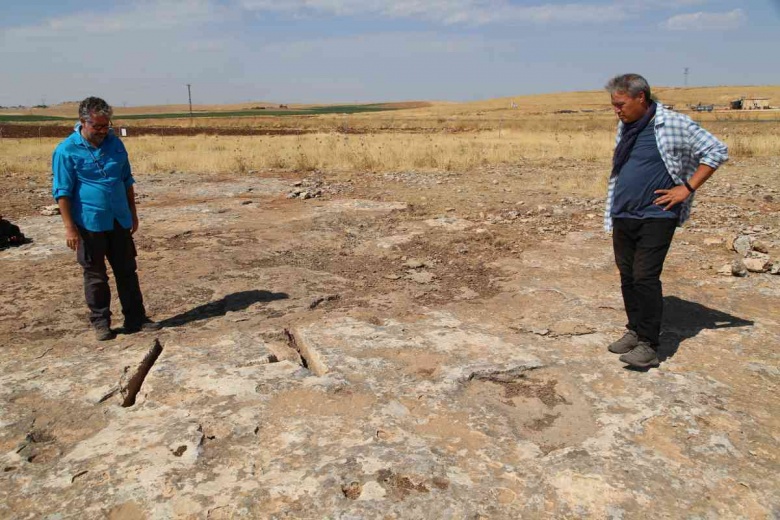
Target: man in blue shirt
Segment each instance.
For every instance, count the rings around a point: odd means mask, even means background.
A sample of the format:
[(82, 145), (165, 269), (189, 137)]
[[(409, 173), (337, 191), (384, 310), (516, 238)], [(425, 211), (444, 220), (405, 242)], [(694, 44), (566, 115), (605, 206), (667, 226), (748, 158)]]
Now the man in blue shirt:
[(611, 79), (606, 85), (615, 112), (620, 120), (604, 218), (605, 229), (613, 232), (613, 249), (621, 280), (621, 288), (628, 321), (625, 336), (608, 346), (610, 352), (622, 354), (620, 360), (634, 367), (643, 368), (658, 366), (657, 352), (663, 312), (663, 300), (660, 274), (676, 228), (688, 219), (695, 191), (728, 159), (726, 146), (688, 117), (665, 108), (652, 100), (650, 86), (642, 75), (626, 74)]
[(124, 317), (124, 332), (131, 333), (143, 330), (156, 330), (160, 326), (147, 318), (137, 275), (136, 251), (132, 236), (138, 228), (139, 223), (136, 210), (132, 175), (126, 148), (109, 127), (113, 110), (103, 99), (88, 96), (79, 106), (79, 121), (73, 133), (56, 147), (52, 159), (53, 181), (53, 195), (58, 204), (65, 228), (66, 244), (77, 253), (77, 260), (83, 269), (85, 297), (90, 313), (89, 318), (98, 340), (111, 340), (116, 334), (111, 330), (110, 291), (105, 261), (107, 257), (113, 270)]

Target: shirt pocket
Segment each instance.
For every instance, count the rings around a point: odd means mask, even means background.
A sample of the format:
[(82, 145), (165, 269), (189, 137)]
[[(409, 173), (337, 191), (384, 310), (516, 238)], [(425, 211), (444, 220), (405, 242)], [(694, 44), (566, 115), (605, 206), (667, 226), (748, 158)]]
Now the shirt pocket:
[(92, 158), (78, 158), (74, 160), (74, 165), (77, 176), (85, 180), (90, 180), (94, 181), (99, 180), (104, 177), (101, 166), (98, 161)]
[(123, 168), (129, 158), (126, 151), (114, 151), (110, 156), (106, 157), (105, 170), (110, 177), (122, 180)]

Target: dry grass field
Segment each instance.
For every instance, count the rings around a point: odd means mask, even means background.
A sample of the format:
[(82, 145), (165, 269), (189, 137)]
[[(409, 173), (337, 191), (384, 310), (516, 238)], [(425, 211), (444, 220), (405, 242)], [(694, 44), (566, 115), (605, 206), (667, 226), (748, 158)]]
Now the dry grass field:
[[(498, 168), (523, 175), (522, 189), (601, 199), (606, 187), (616, 122), (604, 92), (583, 92), (518, 98), (519, 109), (508, 109), (510, 99), (465, 103), (401, 104), (399, 110), (343, 115), (211, 118), (121, 121), (122, 108), (118, 108), (114, 126), (128, 126), (130, 134), (124, 139), (136, 176), (185, 173), (212, 178), (266, 174), (317, 176), (336, 182), (359, 179), (372, 184), (396, 173), (419, 175), (433, 179), (440, 173), (460, 176), (476, 183), (486, 170)], [(16, 218), (37, 213), (41, 207), (51, 204), (51, 155), (60, 138), (0, 138), (0, 216)], [(728, 144), (732, 163), (748, 159), (767, 166), (780, 156), (780, 111), (727, 111), (689, 114)], [(659, 90), (659, 97), (679, 103), (718, 102), (742, 95), (760, 95), (780, 100), (780, 87)], [(427, 198), (431, 208), (448, 209), (462, 195)], [(282, 135), (216, 135), (226, 129), (239, 133), (246, 129), (275, 131)], [(142, 126), (155, 127), (162, 135), (133, 135), (133, 129)], [(178, 111), (182, 106), (137, 108), (136, 112)], [(193, 135), (164, 135), (171, 127), (186, 127)], [(762, 182), (769, 182), (770, 169), (760, 169)], [(246, 106), (228, 106), (232, 111)], [(220, 107), (200, 107), (215, 111)]]
[[(531, 163), (544, 166), (552, 161), (566, 160), (607, 166), (612, 151), (615, 122), (605, 92), (595, 91), (508, 98), (470, 103), (399, 104), (399, 109), (387, 112), (312, 116), (208, 118), (209, 128), (271, 128), (301, 135), (222, 137), (213, 135), (132, 137), (132, 127), (148, 125), (186, 126), (204, 124), (204, 120), (137, 120), (122, 122), (122, 114), (182, 111), (184, 106), (116, 108), (115, 126), (129, 125), (131, 136), (125, 139), (135, 171), (145, 173), (181, 171), (222, 174), (267, 170), (294, 171), (325, 171), (369, 174), (404, 170), (435, 171), (469, 171), (479, 167)], [(780, 156), (780, 124), (770, 120), (780, 118), (780, 111), (721, 111), (690, 114), (729, 144), (732, 158)], [(0, 172), (4, 177), (31, 176), (41, 183), (49, 173), (50, 156), (57, 139), (0, 139)], [(780, 87), (720, 87), (716, 88), (658, 89), (658, 97), (677, 106), (699, 102), (723, 104), (740, 95), (762, 96), (780, 100)], [(598, 178), (560, 178), (553, 168), (538, 181), (554, 188), (595, 195), (605, 186), (607, 167), (602, 167)], [(52, 115), (73, 114), (77, 106), (70, 104), (42, 111)], [(250, 105), (202, 106), (198, 110), (241, 110)], [(513, 100), (519, 104), (517, 109), (508, 108)]]

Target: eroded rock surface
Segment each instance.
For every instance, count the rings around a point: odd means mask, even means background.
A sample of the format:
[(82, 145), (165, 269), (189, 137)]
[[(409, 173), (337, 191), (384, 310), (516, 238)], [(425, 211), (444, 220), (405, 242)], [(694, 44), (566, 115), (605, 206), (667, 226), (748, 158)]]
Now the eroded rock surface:
[[(0, 302), (0, 331), (4, 352), (0, 377), (0, 517), (7, 518), (637, 518), (772, 518), (780, 514), (777, 401), (780, 287), (776, 275), (753, 272), (742, 278), (718, 276), (716, 268), (734, 260), (723, 239), (745, 232), (760, 237), (764, 253), (778, 257), (778, 203), (725, 203), (726, 194), (738, 193), (742, 176), (761, 167), (749, 164), (719, 173), (698, 200), (694, 223), (677, 235), (665, 269), (666, 314), (659, 370), (627, 371), (605, 346), (622, 332), (624, 316), (608, 235), (601, 233), (597, 199), (523, 192), (523, 172), (509, 170), (492, 189), (457, 171), (437, 179), (411, 172), (330, 186), (350, 186), (303, 202), (285, 197), (296, 180), (267, 174), (214, 180), (181, 174), (138, 177), (142, 226), (137, 238), (141, 279), (149, 312), (165, 326), (156, 334), (121, 335), (113, 342), (96, 343), (86, 324), (79, 269), (64, 243), (59, 218), (31, 215), (20, 222), (34, 242), (0, 254), (5, 281)], [(130, 378), (156, 338), (163, 345), (132, 406), (122, 407), (122, 382)], [(485, 189), (514, 190), (533, 203), (481, 208)]]

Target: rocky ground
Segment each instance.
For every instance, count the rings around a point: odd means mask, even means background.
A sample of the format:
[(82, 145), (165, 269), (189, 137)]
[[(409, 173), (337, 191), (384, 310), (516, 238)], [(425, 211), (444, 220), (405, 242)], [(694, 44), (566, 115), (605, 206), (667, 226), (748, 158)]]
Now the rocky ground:
[(602, 198), (582, 197), (534, 187), (546, 168), (567, 175), (590, 175), (606, 165), (529, 165), (437, 174), (407, 172), (367, 175), (313, 172), (298, 175), (267, 172), (221, 177), (187, 174), (137, 175), (141, 229), (135, 237), (148, 312), (165, 326), (159, 333), (120, 334), (113, 342), (97, 343), (87, 325), (78, 265), (65, 244), (59, 217), (38, 214), (47, 201), (45, 179), (0, 180), (0, 196), (17, 200), (6, 213), (34, 242), (1, 252), (0, 335), (3, 351), (0, 374), (0, 518), (513, 518), (777, 518), (780, 513), (779, 471), (780, 277), (770, 273), (780, 262), (780, 184), (777, 160), (752, 159), (730, 163), (701, 191), (691, 224), (678, 231), (664, 271), (666, 312), (660, 368), (644, 372), (628, 370), (604, 347), (621, 334), (624, 318), (609, 237), (601, 229)]

